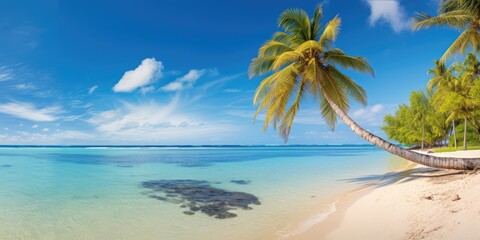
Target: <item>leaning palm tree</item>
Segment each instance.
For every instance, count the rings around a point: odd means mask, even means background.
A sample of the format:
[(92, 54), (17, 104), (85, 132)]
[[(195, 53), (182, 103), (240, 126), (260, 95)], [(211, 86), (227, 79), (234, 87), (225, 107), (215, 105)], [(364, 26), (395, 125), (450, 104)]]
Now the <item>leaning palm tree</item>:
[(455, 169), (473, 169), (480, 165), (480, 158), (463, 159), (438, 157), (422, 154), (401, 148), (363, 129), (346, 114), (349, 109), (349, 99), (351, 98), (360, 103), (366, 105), (367, 101), (365, 90), (349, 77), (340, 71), (339, 67), (372, 74), (373, 70), (364, 58), (347, 55), (342, 50), (332, 47), (339, 34), (341, 19), (337, 16), (323, 26), (321, 22), (322, 16), (322, 8), (318, 5), (311, 19), (305, 11), (298, 9), (290, 9), (283, 12), (279, 19), (279, 26), (282, 30), (274, 34), (272, 39), (268, 41), (259, 49), (258, 56), (252, 60), (249, 70), (250, 78), (262, 75), (266, 75), (257, 89), (254, 98), (254, 104), (259, 106), (254, 118), (261, 112), (265, 110), (264, 130), (271, 125), (278, 130), (280, 135), (287, 141), (295, 117), (300, 108), (300, 104), (308, 93), (319, 101), (322, 116), (326, 123), (333, 129), (335, 128), (337, 117), (341, 118), (354, 132), (375, 145), (389, 152), (414, 162), (433, 167)]
[(438, 16), (431, 16), (424, 13), (418, 13), (418, 17), (414, 19), (415, 21), (413, 26), (415, 29), (428, 28), (434, 26), (438, 26), (445, 25), (456, 28), (462, 31), (462, 32), (459, 36), (446, 51), (440, 59), (440, 62), (443, 66), (447, 60), (454, 54), (458, 52), (464, 53), (471, 48), (474, 52), (478, 52), (480, 49), (480, 0), (441, 0), (441, 6), (439, 9)]

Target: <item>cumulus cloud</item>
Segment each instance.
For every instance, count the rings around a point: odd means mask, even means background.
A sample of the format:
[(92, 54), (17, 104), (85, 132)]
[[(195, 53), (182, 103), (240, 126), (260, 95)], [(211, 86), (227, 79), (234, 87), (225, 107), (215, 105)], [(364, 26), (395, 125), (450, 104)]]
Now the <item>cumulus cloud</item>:
[(98, 85), (95, 85), (91, 87), (88, 89), (88, 94), (93, 94), (96, 90), (98, 87)]
[(396, 32), (400, 32), (403, 30), (409, 29), (411, 22), (406, 16), (404, 8), (401, 6), (399, 0), (366, 0), (370, 8), (371, 12), (369, 18), (369, 22), (371, 26), (375, 25), (379, 22), (384, 22), (390, 25), (392, 29)]
[[(189, 88), (191, 88), (198, 79), (205, 74), (206, 70), (204, 69), (198, 70), (200, 69), (192, 69), (185, 75), (181, 77), (180, 77), (166, 85), (161, 88), (162, 91), (180, 91)], [(216, 74), (218, 74), (218, 71), (215, 71)]]
[(2, 113), (23, 119), (40, 122), (47, 122), (54, 121), (58, 118), (58, 114), (62, 111), (61, 108), (53, 106), (52, 107), (38, 108), (34, 105), (30, 103), (22, 102), (11, 102), (0, 104), (0, 113)]
[(145, 58), (138, 67), (133, 70), (130, 70), (124, 73), (124, 74), (117, 84), (113, 88), (113, 92), (131, 92), (141, 87), (146, 86), (151, 84), (162, 77), (162, 73), (163, 67), (162, 63), (160, 61), (156, 61), (155, 58)]

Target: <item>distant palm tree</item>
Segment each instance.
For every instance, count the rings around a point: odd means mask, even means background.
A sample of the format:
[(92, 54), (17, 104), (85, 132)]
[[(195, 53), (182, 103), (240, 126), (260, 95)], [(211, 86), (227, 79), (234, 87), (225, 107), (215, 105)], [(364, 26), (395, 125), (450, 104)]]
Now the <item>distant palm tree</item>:
[(365, 90), (349, 77), (340, 71), (338, 67), (360, 71), (373, 74), (373, 70), (364, 58), (346, 55), (341, 49), (332, 48), (334, 42), (338, 37), (341, 19), (336, 16), (324, 26), (320, 24), (322, 17), (322, 9), (319, 5), (315, 10), (311, 19), (305, 11), (298, 9), (289, 9), (280, 14), (279, 25), (283, 30), (274, 34), (272, 40), (267, 41), (259, 50), (257, 58), (252, 59), (249, 71), (250, 78), (269, 74), (262, 81), (256, 91), (254, 98), (254, 104), (259, 106), (254, 118), (256, 118), (259, 112), (265, 111), (264, 130), (270, 125), (279, 130), (279, 134), (287, 141), (293, 121), (300, 107), (301, 103), (308, 91), (320, 104), (320, 109), (324, 120), (333, 130), (335, 126), (338, 115), (353, 131), (368, 141), (381, 148), (394, 154), (417, 163), (438, 168), (461, 169), (473, 169), (480, 164), (480, 158), (472, 159), (447, 158), (421, 154), (397, 146), (363, 129), (346, 114), (349, 108), (349, 97), (364, 105), (367, 101)]
[[(453, 76), (451, 68), (446, 68), (444, 64), (441, 64), (439, 60), (434, 61), (435, 65), (433, 69), (428, 70), (428, 74), (431, 74), (432, 76), (427, 85), (427, 90), (430, 92), (443, 92), (443, 89), (450, 89), (449, 85), (455, 77)], [(454, 146), (457, 150), (457, 139), (456, 134), (455, 119), (452, 119), (452, 129), (454, 137)], [(444, 94), (436, 94), (435, 97), (434, 102), (438, 102), (438, 99), (443, 100)]]
[(480, 0), (441, 0), (441, 5), (438, 16), (430, 16), (424, 13), (418, 13), (419, 17), (415, 18), (414, 29), (428, 28), (434, 26), (438, 26), (445, 25), (459, 29), (463, 31), (460, 35), (446, 51), (440, 59), (440, 64), (444, 65), (447, 60), (454, 54), (458, 52), (465, 53), (470, 48), (477, 53), (480, 49)]

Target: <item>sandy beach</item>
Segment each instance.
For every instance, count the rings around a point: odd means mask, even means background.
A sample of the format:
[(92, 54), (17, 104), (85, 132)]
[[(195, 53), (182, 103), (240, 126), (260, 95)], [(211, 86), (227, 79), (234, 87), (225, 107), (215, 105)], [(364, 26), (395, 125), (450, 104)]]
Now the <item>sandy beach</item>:
[[(374, 177), (367, 177), (356, 180), (367, 187), (343, 198), (337, 203), (337, 211), (331, 215), (325, 220), (300, 235), (295, 236), (291, 239), (309, 240), (328, 239), (465, 239), (480, 239), (480, 173), (469, 172), (454, 170), (440, 170), (418, 165), (409, 170), (399, 172), (381, 180)], [(443, 156), (474, 157), (480, 156), (480, 150), (438, 153), (434, 155)]]

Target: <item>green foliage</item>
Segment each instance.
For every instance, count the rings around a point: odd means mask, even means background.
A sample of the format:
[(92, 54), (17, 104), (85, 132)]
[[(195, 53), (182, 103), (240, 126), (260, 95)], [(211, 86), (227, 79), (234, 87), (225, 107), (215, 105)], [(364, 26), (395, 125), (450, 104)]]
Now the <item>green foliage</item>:
[[(435, 67), (427, 72), (433, 75), (427, 86), (428, 95), (426, 95), (422, 92), (412, 92), (409, 105), (401, 105), (394, 115), (387, 115), (384, 120), (383, 130), (386, 132), (388, 137), (406, 145), (412, 146), (421, 144), (422, 140), (430, 146), (442, 144), (444, 140), (448, 138), (450, 147), (455, 145), (452, 128), (454, 121), (456, 124), (457, 146), (460, 147), (463, 145), (464, 133), (464, 126), (465, 118), (467, 121), (467, 145), (478, 145), (480, 141), (480, 64), (476, 55), (472, 54), (468, 54), (462, 63), (455, 62), (448, 68), (443, 65), (438, 61), (435, 62)], [(421, 134), (424, 129), (425, 133)]]
[(427, 95), (422, 91), (414, 91), (411, 93), (409, 105), (403, 104), (398, 107), (397, 111), (393, 115), (389, 114), (384, 117), (384, 124), (381, 129), (386, 133), (388, 138), (392, 139), (404, 145), (411, 146), (420, 146), (423, 140), (427, 146), (432, 146), (443, 142), (448, 135), (448, 125), (445, 123), (446, 115), (433, 110), (431, 95)]
[[(470, 150), (470, 146), (480, 146), (480, 135), (477, 131), (471, 124), (467, 124), (467, 145), (469, 150)], [(457, 148), (463, 150), (463, 143), (464, 135), (463, 137), (464, 129), (464, 123), (460, 121), (457, 121), (458, 125), (456, 126)], [(449, 142), (448, 146), (453, 147), (455, 146), (454, 141), (454, 136), (452, 133), (449, 138)]]

